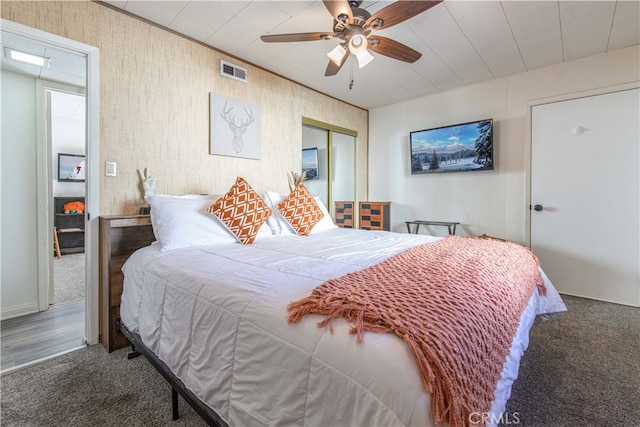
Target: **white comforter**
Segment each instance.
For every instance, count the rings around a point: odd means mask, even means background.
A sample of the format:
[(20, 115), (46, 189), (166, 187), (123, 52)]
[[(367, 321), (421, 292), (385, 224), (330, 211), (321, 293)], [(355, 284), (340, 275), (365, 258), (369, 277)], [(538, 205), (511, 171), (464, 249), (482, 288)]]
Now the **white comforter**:
[[(121, 320), (132, 330), (139, 333), (144, 343), (202, 400), (232, 426), (266, 425), (349, 426), (432, 425), (429, 396), (423, 389), (415, 359), (406, 345), (392, 333), (366, 333), (364, 344), (356, 344), (355, 336), (348, 334), (348, 325), (344, 320), (334, 321), (335, 334), (316, 326), (321, 317), (312, 314), (293, 326), (287, 323), (287, 304), (305, 296), (325, 280), (370, 266), (413, 246), (438, 240), (431, 236), (357, 230), (333, 229), (306, 237), (279, 235), (259, 238), (254, 245), (229, 244), (197, 247), (164, 252), (155, 244), (137, 251), (124, 266), (125, 281), (121, 309)], [(528, 344), (528, 332), (537, 314), (561, 312), (567, 309), (546, 276), (547, 297), (540, 297), (536, 291), (523, 315), (499, 384), (492, 410), (495, 421), (503, 411), (518, 370), (520, 358)]]

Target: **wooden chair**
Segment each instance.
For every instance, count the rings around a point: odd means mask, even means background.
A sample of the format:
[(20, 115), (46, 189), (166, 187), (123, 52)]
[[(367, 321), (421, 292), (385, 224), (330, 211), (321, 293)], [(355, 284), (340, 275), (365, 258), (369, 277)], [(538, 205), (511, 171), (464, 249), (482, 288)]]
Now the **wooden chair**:
[(53, 240), (55, 253), (58, 259), (62, 258), (61, 257), (60, 247), (59, 244), (57, 232), (57, 227), (53, 227)]

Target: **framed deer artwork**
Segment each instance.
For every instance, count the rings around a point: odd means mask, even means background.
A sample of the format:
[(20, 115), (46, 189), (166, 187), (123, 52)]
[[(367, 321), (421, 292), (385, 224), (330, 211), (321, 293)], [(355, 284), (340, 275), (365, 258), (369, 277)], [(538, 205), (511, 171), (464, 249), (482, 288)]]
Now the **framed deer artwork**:
[(213, 93), (210, 93), (210, 154), (255, 159), (261, 159), (261, 114), (260, 107), (252, 104)]

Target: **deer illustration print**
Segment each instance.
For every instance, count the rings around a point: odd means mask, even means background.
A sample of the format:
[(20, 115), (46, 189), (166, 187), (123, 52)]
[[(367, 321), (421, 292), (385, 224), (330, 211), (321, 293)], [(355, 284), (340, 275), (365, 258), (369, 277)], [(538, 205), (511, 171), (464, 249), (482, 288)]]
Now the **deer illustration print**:
[(232, 145), (235, 152), (240, 153), (244, 147), (242, 136), (246, 131), (248, 126), (253, 123), (255, 119), (253, 113), (252, 109), (244, 109), (247, 119), (241, 119), (240, 124), (236, 124), (236, 119), (235, 115), (231, 116), (234, 107), (227, 107), (227, 103), (225, 102), (222, 113), (219, 114), (227, 123), (233, 135)]

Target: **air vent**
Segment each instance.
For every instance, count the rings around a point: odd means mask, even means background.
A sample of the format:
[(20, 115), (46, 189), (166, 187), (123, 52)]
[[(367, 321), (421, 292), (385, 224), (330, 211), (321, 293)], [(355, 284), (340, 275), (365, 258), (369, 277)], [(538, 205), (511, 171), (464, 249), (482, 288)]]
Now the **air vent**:
[(239, 67), (235, 65), (222, 60), (220, 60), (220, 72), (222, 76), (228, 77), (236, 80), (241, 81), (247, 83), (247, 73), (246, 69)]

